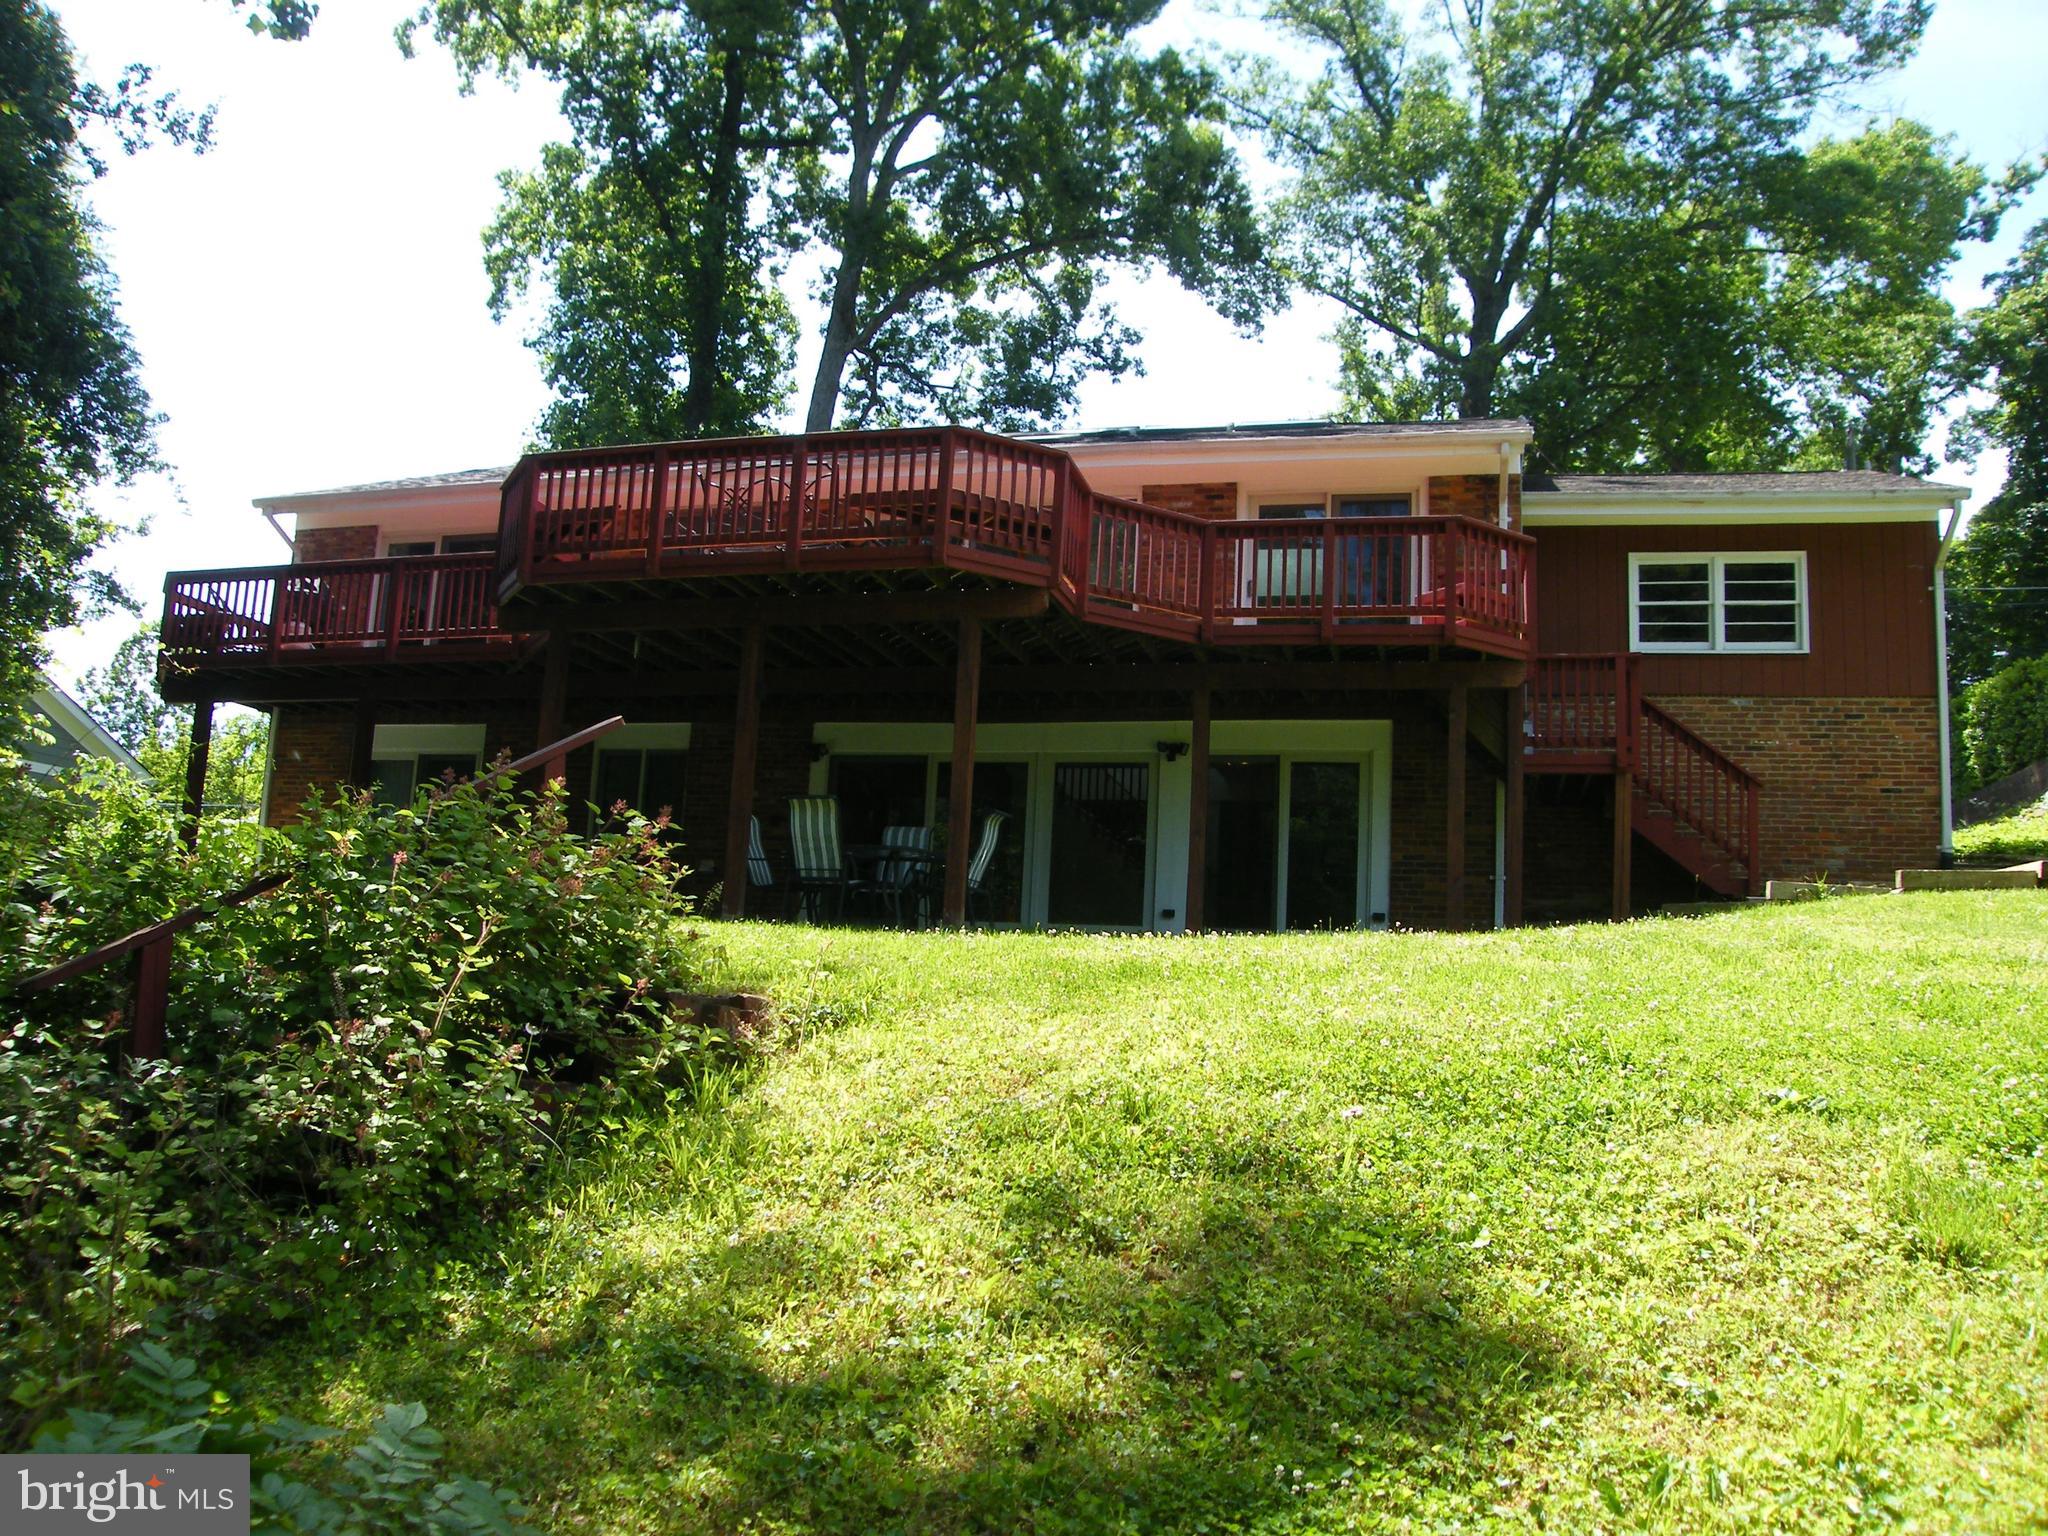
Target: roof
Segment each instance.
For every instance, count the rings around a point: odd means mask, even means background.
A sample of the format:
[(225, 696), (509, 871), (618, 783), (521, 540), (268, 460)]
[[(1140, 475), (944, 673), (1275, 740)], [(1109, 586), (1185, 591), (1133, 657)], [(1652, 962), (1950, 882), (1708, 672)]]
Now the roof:
[(1528, 475), (1524, 483), (1525, 493), (1589, 498), (1594, 497), (1640, 498), (1644, 496), (1685, 497), (1740, 495), (1786, 496), (1862, 494), (1967, 495), (1967, 489), (1915, 477), (1872, 470), (1804, 471), (1588, 475), (1584, 474)]
[(288, 502), (388, 492), (477, 485), (500, 486), (513, 469), (512, 464), (406, 477), (397, 479), (268, 496), (256, 498), (253, 504), (262, 507)]
[(1427, 435), (1484, 435), (1529, 436), (1533, 428), (1522, 418), (1471, 418), (1451, 420), (1392, 422), (1345, 422), (1322, 420), (1232, 424), (1202, 427), (1125, 427), (1076, 432), (1016, 434), (1024, 440), (1059, 446), (1072, 446), (1184, 441), (1227, 441), (1237, 439), (1306, 438), (1316, 439)]
[(67, 737), (76, 752), (111, 760), (145, 782), (151, 777), (138, 760), (59, 684), (45, 674), (39, 678), (40, 687), (30, 696), (33, 708), (45, 718), (58, 739), (48, 751), (24, 750), (24, 755), (30, 757), (39, 772), (56, 772), (74, 753), (64, 744)]

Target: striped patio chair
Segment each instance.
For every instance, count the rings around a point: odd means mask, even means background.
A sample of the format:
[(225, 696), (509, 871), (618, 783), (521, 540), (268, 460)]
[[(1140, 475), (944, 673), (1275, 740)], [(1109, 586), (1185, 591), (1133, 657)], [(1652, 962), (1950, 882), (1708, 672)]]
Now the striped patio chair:
[(968, 868), (967, 891), (968, 920), (975, 921), (975, 912), (992, 869), (1003, 825), (1009, 819), (1006, 812), (992, 812), (984, 820), (981, 835)]
[(750, 816), (747, 855), (747, 875), (750, 888), (757, 891), (773, 892), (779, 885), (773, 866), (765, 850), (759, 817)]
[[(910, 903), (912, 913), (922, 919), (925, 915), (925, 874), (932, 864), (928, 858), (906, 857), (884, 857), (877, 866), (875, 876), (876, 891), (894, 923), (900, 927), (904, 921), (906, 900)], [(884, 828), (881, 838), (883, 847), (903, 849), (915, 854), (930, 854), (933, 843), (933, 830), (929, 826), (895, 825)]]
[(789, 828), (793, 867), (791, 885), (792, 904), (814, 922), (822, 921), (828, 899), (834, 921), (843, 917), (849, 883), (841, 843), (838, 800), (831, 796), (793, 798), (788, 802)]

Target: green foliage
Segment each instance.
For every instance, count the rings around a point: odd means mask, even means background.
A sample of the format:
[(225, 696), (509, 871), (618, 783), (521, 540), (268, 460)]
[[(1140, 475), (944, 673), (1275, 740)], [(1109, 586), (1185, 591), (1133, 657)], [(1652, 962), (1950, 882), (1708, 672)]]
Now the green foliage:
[(317, 1536), (514, 1536), (529, 1529), (518, 1521), (525, 1512), (510, 1493), (468, 1476), (441, 1476), (442, 1439), (420, 1403), (386, 1405), (361, 1440), (342, 1454), (336, 1432), (285, 1418), (244, 1417), (198, 1371), (196, 1361), (175, 1356), (157, 1342), (143, 1341), (127, 1349), (127, 1367), (113, 1389), (113, 1412), (78, 1410), (39, 1433), (32, 1448), (44, 1454), (242, 1454), (250, 1457), (250, 1520), (254, 1525)]
[(1918, 0), (1842, 5), (1823, 0), (1645, 7), (1630, 0), (1527, 0), (1449, 11), (1440, 31), (1412, 37), (1382, 0), (1271, 0), (1267, 16), (1326, 62), (1305, 86), (1264, 62), (1241, 72), (1245, 118), (1297, 175), (1276, 206), (1278, 243), (1291, 276), (1347, 311), (1339, 333), (1347, 407), (1368, 417), (1523, 414), (1535, 421), (1537, 450), (1547, 468), (1748, 469), (1800, 461), (1840, 464), (1846, 430), (1856, 423), (1871, 463), (1919, 463), (1931, 413), (1961, 387), (1952, 367), (1955, 316), (1937, 291), (1962, 239), (1988, 232), (2001, 205), (1979, 172), (1918, 124), (1902, 122), (1807, 148), (1807, 130), (1819, 102), (1910, 54), (1927, 16)]
[(172, 968), (168, 1058), (128, 1068), (118, 1061), (127, 1004), (127, 968), (115, 965), (9, 1006), (0, 1048), (0, 1249), (0, 1374), (14, 1384), (13, 1410), (23, 1425), (107, 1366), (122, 1335), (141, 1320), (281, 1322), (316, 1316), (345, 1272), (364, 1296), (394, 1281), (416, 1254), (445, 1248), (517, 1206), (537, 1168), (623, 1096), (652, 1093), (721, 1042), (669, 1017), (669, 992), (690, 986), (701, 965), (658, 828), (641, 819), (588, 841), (568, 833), (559, 796), (520, 797), (503, 781), (432, 788), (396, 811), (352, 795), (314, 804), (286, 834), (217, 826), (189, 856), (162, 801), (116, 774), (82, 790), (96, 812), (71, 819), (34, 859), (7, 913), (6, 975), (30, 974), (232, 886), (261, 860), (295, 870), (283, 890), (216, 914), (178, 939)]
[[(122, 745), (132, 752), (161, 787), (182, 790), (190, 751), (191, 709), (166, 703), (158, 689), (156, 675), (158, 627), (154, 621), (145, 623), (121, 642), (105, 667), (87, 671), (81, 683), (79, 701)], [(203, 799), (210, 813), (259, 813), (268, 758), (270, 718), (244, 710), (216, 708)]]
[(2048, 756), (2048, 656), (2013, 664), (1972, 686), (1962, 698), (1962, 746), (1976, 783), (1990, 783)]
[(1975, 513), (1952, 555), (1947, 580), (1951, 672), (1956, 684), (1975, 682), (2014, 660), (2048, 654), (2048, 350), (2041, 342), (2048, 333), (2048, 221), (2031, 228), (2018, 257), (1992, 281), (1993, 302), (1970, 315), (1969, 362), (1988, 376), (1991, 404), (1973, 413), (1958, 443), (1966, 452), (1994, 444), (2008, 453), (2007, 481), (1997, 496)]
[(531, 1501), (563, 1529), (693, 1532), (1739, 1532), (2029, 1529), (2048, 1496), (2039, 1407), (2048, 1397), (2048, 960), (2040, 895), (1956, 893), (1766, 907), (1716, 917), (1491, 934), (1144, 937), (861, 933), (751, 924), (725, 927), (723, 973), (828, 1026), (748, 1076), (730, 1102), (639, 1116), (543, 1192), (491, 1261), (419, 1278), (424, 1320), (268, 1354), (252, 1372), (283, 1408), (426, 1398), (468, 1465), (520, 1464)]
[(1956, 829), (1954, 835), (1955, 850), (1959, 859), (1968, 864), (2001, 866), (2048, 857), (2048, 798), (2007, 815)]
[(535, 340), (558, 398), (541, 425), (551, 442), (751, 428), (783, 403), (792, 320), (773, 284), (789, 260), (823, 250), (821, 353), (807, 409), (808, 430), (942, 418), (1011, 429), (1060, 419), (1085, 375), (1128, 371), (1136, 338), (1100, 298), (1110, 268), (1163, 269), (1247, 322), (1272, 298), (1250, 198), (1224, 135), (1212, 73), (1170, 51), (1148, 56), (1130, 40), (1159, 10), (1158, 0), (1105, 0), (1001, 6), (955, 0), (907, 11), (893, 0), (782, 6), (739, 0), (712, 6), (649, 0), (605, 7), (439, 0), (423, 16), (466, 71), (536, 69), (561, 87), (575, 142), (548, 150), (539, 172), (512, 175), (486, 247), (498, 307), (543, 275), (554, 297)]

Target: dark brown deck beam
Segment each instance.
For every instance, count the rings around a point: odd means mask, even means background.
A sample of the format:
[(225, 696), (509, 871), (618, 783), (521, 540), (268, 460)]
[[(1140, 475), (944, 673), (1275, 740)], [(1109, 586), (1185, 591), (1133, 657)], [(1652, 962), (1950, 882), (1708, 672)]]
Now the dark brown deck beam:
[(1613, 827), (1612, 914), (1613, 921), (1625, 921), (1630, 917), (1632, 902), (1632, 806), (1633, 784), (1631, 771), (1623, 768), (1612, 774), (1613, 796)]
[(972, 857), (974, 753), (981, 681), (982, 626), (978, 620), (964, 618), (960, 624), (952, 729), (952, 759), (949, 789), (948, 843), (945, 856), (943, 920), (950, 927), (964, 926), (967, 920), (969, 862)]
[[(566, 714), (571, 682), (569, 638), (566, 634), (551, 633), (543, 651), (543, 671), (539, 695), (537, 741), (541, 744), (551, 743), (560, 737)], [(542, 783), (561, 782), (566, 776), (566, 758), (559, 755), (548, 759), (542, 774)]]
[(196, 849), (203, 810), (203, 798), (210, 757), (210, 744), (215, 706), (213, 699), (203, 697), (194, 703), (190, 743), (187, 758), (181, 836), (187, 850)]
[(376, 714), (374, 701), (365, 697), (356, 701), (353, 712), (349, 782), (355, 788), (366, 789), (371, 786), (374, 773), (373, 751)]
[(749, 625), (744, 631), (739, 671), (736, 686), (734, 735), (724, 862), (722, 870), (721, 912), (728, 918), (744, 916), (749, 877), (747, 860), (755, 785), (761, 703), (764, 632), (760, 625)]
[(1467, 759), (1468, 716), (1469, 710), (1468, 689), (1455, 685), (1448, 690), (1446, 747), (1445, 900), (1445, 927), (1453, 932), (1465, 928)]
[(770, 627), (862, 626), (922, 622), (935, 623), (1037, 617), (1048, 611), (1049, 594), (1045, 589), (1020, 587), (986, 591), (708, 599), (661, 599), (551, 606), (545, 614), (550, 629), (584, 632), (642, 629), (652, 631), (735, 629), (752, 623)]

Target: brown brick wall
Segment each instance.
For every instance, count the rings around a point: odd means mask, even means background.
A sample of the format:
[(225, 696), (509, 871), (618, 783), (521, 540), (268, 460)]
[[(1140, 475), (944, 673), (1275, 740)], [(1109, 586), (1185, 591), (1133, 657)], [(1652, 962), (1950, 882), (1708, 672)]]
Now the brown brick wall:
[(324, 711), (279, 707), (274, 716), (270, 781), (264, 814), (266, 824), (276, 826), (298, 821), (300, 808), (314, 789), (324, 792), (344, 781), (350, 769), (354, 732), (353, 714), (348, 711)]
[(1657, 696), (1656, 704), (1758, 777), (1763, 869), (1767, 878), (1807, 878), (1819, 872), (1836, 879), (1884, 880), (1895, 868), (1932, 865), (1939, 851), (1940, 815), (1937, 711), (1933, 699), (1711, 697)]
[(1146, 485), (1141, 488), (1140, 499), (1148, 505), (1168, 510), (1185, 512), (1213, 519), (1233, 519), (1237, 514), (1238, 486), (1233, 482)]
[[(1499, 521), (1499, 476), (1492, 474), (1431, 477), (1428, 483), (1428, 510), (1431, 515), (1460, 515), (1491, 523)], [(1509, 527), (1520, 528), (1522, 519), (1521, 506), (1522, 476), (1509, 476)]]
[[(1407, 704), (1394, 715), (1391, 784), (1389, 919), (1399, 927), (1442, 928), (1445, 908), (1446, 722), (1442, 712)], [(1501, 774), (1498, 765), (1476, 746), (1468, 747), (1466, 767), (1466, 927), (1473, 929), (1491, 928), (1494, 908), (1495, 828), (1495, 786)], [(1485, 694), (1473, 695), (1474, 712), (1487, 707)]]
[(294, 541), (295, 558), (301, 562), (374, 558), (378, 552), (379, 527), (373, 525), (354, 525), (342, 527), (311, 528), (298, 531)]

